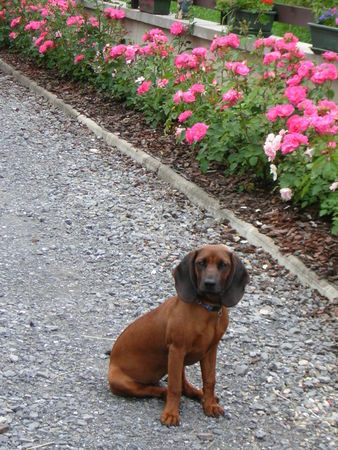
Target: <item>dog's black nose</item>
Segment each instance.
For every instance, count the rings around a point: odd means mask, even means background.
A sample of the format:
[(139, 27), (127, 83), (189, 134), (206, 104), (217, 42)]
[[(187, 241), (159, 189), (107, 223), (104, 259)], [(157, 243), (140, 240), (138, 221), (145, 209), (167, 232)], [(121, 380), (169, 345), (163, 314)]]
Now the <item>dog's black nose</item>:
[(210, 278), (206, 278), (204, 281), (204, 283), (205, 289), (209, 290), (213, 290), (214, 289), (216, 285), (216, 281), (214, 279)]

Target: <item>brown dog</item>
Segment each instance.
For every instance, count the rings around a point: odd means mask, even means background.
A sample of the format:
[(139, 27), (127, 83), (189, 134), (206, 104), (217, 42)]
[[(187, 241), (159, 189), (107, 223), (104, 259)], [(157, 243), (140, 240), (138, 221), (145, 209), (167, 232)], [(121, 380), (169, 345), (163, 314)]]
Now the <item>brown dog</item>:
[[(225, 413), (218, 404), (214, 393), (216, 354), (218, 343), (227, 328), (229, 320), (227, 307), (235, 306), (243, 295), (245, 286), (249, 280), (248, 273), (239, 258), (224, 245), (208, 245), (188, 254), (174, 270), (175, 286), (178, 294), (138, 319), (126, 328), (116, 341), (111, 353), (108, 377), (111, 390), (115, 394), (139, 397), (162, 397), (166, 399), (166, 404), (160, 421), (167, 426), (179, 424), (179, 404), (181, 394), (201, 400), (206, 415), (217, 417)], [(184, 367), (200, 361), (204, 389), (200, 390), (190, 385), (186, 379)], [(168, 387), (159, 386), (159, 380), (168, 373)]]

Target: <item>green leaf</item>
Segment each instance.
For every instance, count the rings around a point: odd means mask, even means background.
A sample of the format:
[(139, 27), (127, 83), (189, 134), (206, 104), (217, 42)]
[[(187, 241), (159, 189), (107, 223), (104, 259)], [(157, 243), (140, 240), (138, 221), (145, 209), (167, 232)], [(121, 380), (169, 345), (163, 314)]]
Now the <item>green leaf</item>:
[(252, 167), (256, 166), (256, 165), (258, 161), (258, 157), (257, 156), (253, 156), (249, 159), (249, 163)]
[(201, 162), (200, 160), (200, 166), (202, 173), (206, 173), (207, 169), (208, 171), (209, 165), (209, 161), (205, 159), (204, 158)]

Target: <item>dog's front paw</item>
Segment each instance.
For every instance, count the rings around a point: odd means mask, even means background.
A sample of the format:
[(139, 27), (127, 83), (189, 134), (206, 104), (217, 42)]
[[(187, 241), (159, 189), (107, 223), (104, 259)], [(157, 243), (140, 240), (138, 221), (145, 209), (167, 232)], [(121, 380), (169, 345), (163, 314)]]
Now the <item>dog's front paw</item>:
[(212, 417), (219, 417), (220, 415), (224, 416), (224, 411), (222, 407), (216, 403), (212, 403), (214, 404), (204, 404), (203, 408), (204, 410), (205, 415)]
[(172, 413), (164, 411), (163, 412), (160, 419), (162, 425), (171, 426), (178, 426), (180, 423), (180, 418), (178, 413)]

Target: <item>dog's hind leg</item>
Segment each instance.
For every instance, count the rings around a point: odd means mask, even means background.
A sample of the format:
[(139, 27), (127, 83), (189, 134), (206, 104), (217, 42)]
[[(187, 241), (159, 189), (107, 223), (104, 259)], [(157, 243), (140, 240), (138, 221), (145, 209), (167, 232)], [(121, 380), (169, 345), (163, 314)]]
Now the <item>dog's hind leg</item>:
[(113, 393), (117, 395), (137, 397), (159, 397), (166, 398), (167, 389), (165, 387), (150, 385), (145, 385), (137, 382), (124, 373), (120, 368), (112, 365), (109, 367), (108, 378), (110, 388)]

